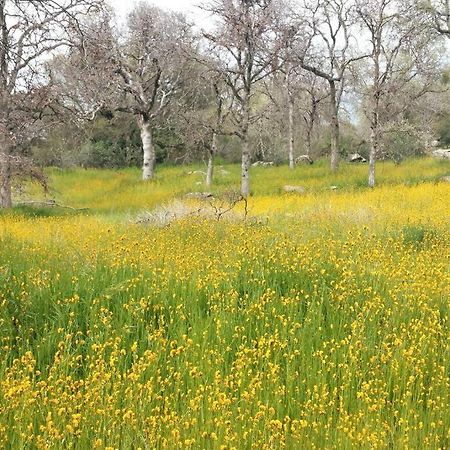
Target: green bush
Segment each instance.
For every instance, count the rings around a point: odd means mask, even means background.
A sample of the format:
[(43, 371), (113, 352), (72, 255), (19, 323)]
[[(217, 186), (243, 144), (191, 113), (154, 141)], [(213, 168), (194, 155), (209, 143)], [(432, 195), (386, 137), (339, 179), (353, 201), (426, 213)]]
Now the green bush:
[(431, 239), (436, 236), (436, 232), (432, 229), (421, 225), (407, 225), (402, 228), (403, 241), (404, 245), (408, 245), (419, 246), (423, 244)]

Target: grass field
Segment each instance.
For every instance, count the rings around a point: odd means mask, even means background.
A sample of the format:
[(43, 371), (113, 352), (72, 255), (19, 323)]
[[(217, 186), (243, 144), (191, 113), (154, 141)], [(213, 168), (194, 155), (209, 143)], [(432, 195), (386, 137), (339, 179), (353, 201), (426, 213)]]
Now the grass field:
[[(238, 187), (238, 166), (225, 166), (217, 172), (217, 184), (212, 190), (218, 200), (207, 203), (185, 199), (184, 193), (204, 190), (201, 174), (189, 173), (202, 167), (161, 168), (154, 182), (142, 183), (138, 171), (50, 170), (51, 188), (48, 197), (81, 210), (21, 207), (0, 216), (0, 449), (146, 449), (161, 448), (224, 449), (404, 449), (445, 449), (450, 447), (450, 342), (449, 313), (450, 285), (450, 184), (440, 179), (450, 173), (450, 163), (421, 158), (397, 166), (387, 163), (378, 165), (378, 188), (366, 189), (367, 167), (344, 165), (336, 175), (331, 175), (325, 162), (291, 171), (283, 167), (252, 169), (253, 195), (249, 200), (246, 221), (241, 203), (219, 221), (213, 212), (226, 207), (225, 193)], [(164, 224), (144, 225), (137, 220), (163, 204), (169, 210), (185, 205), (213, 211), (209, 215), (184, 216)], [(305, 194), (282, 194), (285, 184), (304, 186)], [(37, 199), (41, 194), (31, 186), (26, 195)]]

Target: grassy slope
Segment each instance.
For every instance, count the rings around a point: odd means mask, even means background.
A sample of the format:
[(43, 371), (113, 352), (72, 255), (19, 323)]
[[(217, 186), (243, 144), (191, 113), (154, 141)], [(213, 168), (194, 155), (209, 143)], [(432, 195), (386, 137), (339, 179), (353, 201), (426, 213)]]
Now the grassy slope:
[[(436, 181), (450, 172), (448, 163), (425, 159), (407, 162), (403, 165), (379, 164), (379, 186), (373, 190), (365, 188), (366, 166), (343, 166), (338, 175), (330, 175), (325, 162), (291, 172), (284, 167), (252, 169), (254, 195), (250, 202), (252, 221), (181, 221), (163, 229), (130, 224), (128, 217), (190, 191), (202, 190), (197, 175), (186, 174), (191, 168), (160, 168), (156, 182), (140, 183), (138, 170), (112, 171), (51, 171), (53, 195), (61, 203), (90, 208), (89, 213), (65, 215), (54, 209), (38, 210), (42, 217), (31, 217), (30, 209), (0, 216), (0, 447), (19, 449), (26, 448), (209, 448), (213, 449), (336, 448), (449, 448), (449, 300), (450, 184)], [(238, 187), (238, 166), (225, 167), (231, 174), (218, 176), (218, 192)], [(306, 186), (308, 195), (279, 195), (284, 183)]]
[[(144, 183), (140, 180), (140, 169), (112, 170), (88, 170), (78, 169), (61, 171), (56, 169), (49, 170), (50, 184), (49, 197), (57, 199), (61, 203), (79, 208), (89, 208), (94, 212), (124, 212), (152, 208), (158, 204), (185, 193), (205, 190), (202, 182), (205, 178), (200, 174), (188, 174), (193, 171), (205, 169), (200, 166), (187, 167), (162, 167), (157, 170), (156, 180)], [(298, 166), (295, 171), (291, 171), (285, 166), (269, 168), (251, 168), (251, 183), (253, 195), (257, 197), (268, 195), (280, 194), (285, 184), (304, 186), (310, 194), (328, 191), (331, 185), (338, 186), (340, 190), (345, 192), (366, 189), (367, 183), (367, 165), (343, 164), (337, 174), (330, 173), (327, 161), (322, 160), (311, 166)], [(398, 166), (390, 162), (379, 162), (377, 172), (377, 180), (379, 186), (396, 185), (412, 185), (429, 181), (435, 181), (450, 171), (448, 162), (431, 159), (416, 159)], [(216, 193), (239, 189), (239, 165), (234, 165), (221, 166), (228, 173), (224, 174), (219, 167), (216, 171), (216, 181), (212, 191)], [(32, 188), (31, 193), (34, 197), (43, 195)]]

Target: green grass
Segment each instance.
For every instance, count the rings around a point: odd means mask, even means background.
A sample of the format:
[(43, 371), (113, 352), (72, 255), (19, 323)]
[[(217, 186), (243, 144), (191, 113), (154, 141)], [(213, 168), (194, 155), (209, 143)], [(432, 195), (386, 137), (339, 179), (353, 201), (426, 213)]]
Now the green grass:
[[(199, 167), (160, 167), (155, 182), (141, 183), (139, 171), (49, 170), (52, 197), (59, 203), (89, 210), (75, 211), (58, 208), (22, 207), (0, 214), (0, 449), (107, 449), (167, 448), (222, 449), (335, 448), (339, 449), (408, 448), (440, 449), (449, 448), (449, 373), (450, 223), (449, 184), (438, 180), (449, 172), (449, 164), (425, 158), (398, 165), (379, 164), (377, 189), (365, 187), (366, 166), (343, 165), (337, 174), (331, 174), (325, 161), (290, 172), (286, 167), (252, 168), (253, 193), (249, 202), (250, 216), (244, 221), (241, 206), (220, 221), (194, 216), (154, 227), (135, 223), (138, 213), (204, 188), (196, 183), (202, 178), (189, 172)], [(225, 166), (229, 174), (218, 173), (215, 195), (239, 188), (239, 166)], [(289, 195), (280, 192), (285, 183), (305, 186), (306, 195)], [(28, 195), (36, 200), (40, 193), (30, 186)]]
[[(61, 204), (79, 208), (89, 208), (90, 212), (98, 213), (135, 212), (142, 209), (152, 209), (157, 205), (190, 192), (205, 191), (204, 176), (200, 174), (190, 174), (190, 172), (205, 170), (202, 165), (173, 167), (165, 166), (157, 168), (155, 180), (142, 183), (140, 169), (109, 170), (75, 169), (66, 170), (50, 169), (48, 173), (50, 184), (49, 198), (55, 199)], [(363, 164), (354, 165), (343, 162), (337, 173), (331, 173), (328, 160), (319, 160), (312, 166), (299, 166), (293, 171), (284, 166), (266, 168), (256, 167), (251, 169), (251, 190), (253, 196), (276, 195), (281, 194), (285, 184), (304, 186), (309, 193), (321, 193), (329, 191), (331, 186), (337, 186), (340, 191), (348, 192), (367, 189), (367, 165)], [(402, 185), (412, 186), (425, 182), (433, 182), (450, 172), (449, 162), (427, 158), (409, 160), (400, 165), (389, 162), (379, 162), (377, 168), (377, 182), (379, 186)], [(224, 165), (216, 169), (215, 182), (211, 192), (218, 194), (232, 190), (239, 190), (240, 165)], [(34, 198), (42, 198), (42, 193), (31, 186), (28, 195)], [(228, 173), (223, 174), (221, 167)]]

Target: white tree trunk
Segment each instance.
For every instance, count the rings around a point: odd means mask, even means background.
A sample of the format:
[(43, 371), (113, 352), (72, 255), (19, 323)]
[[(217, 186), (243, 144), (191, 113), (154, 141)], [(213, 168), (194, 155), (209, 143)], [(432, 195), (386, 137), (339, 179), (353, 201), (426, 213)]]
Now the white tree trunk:
[(155, 153), (152, 136), (152, 131), (150, 122), (143, 118), (139, 122), (143, 151), (143, 180), (151, 180), (154, 175), (154, 170), (156, 158)]
[(375, 187), (375, 177), (376, 157), (376, 149), (372, 146), (371, 151), (370, 149), (369, 164), (369, 177), (368, 184), (371, 188)]
[(308, 127), (306, 131), (305, 142), (306, 140), (306, 152), (307, 156), (311, 156), (312, 140), (311, 135), (312, 137), (312, 132), (310, 128), (313, 128), (309, 126)]
[(0, 207), (5, 208), (11, 208), (12, 206), (11, 178), (11, 169), (8, 154), (0, 153)]
[(294, 146), (294, 100), (292, 95), (288, 92), (289, 99), (288, 103), (289, 109), (288, 113), (289, 117), (288, 135), (289, 147), (289, 166), (292, 171), (295, 167)]
[(381, 28), (375, 36), (373, 36), (374, 50), (372, 57), (374, 64), (372, 95), (371, 128), (371, 146), (369, 158), (369, 171), (368, 184), (372, 189), (375, 185), (375, 167), (378, 154), (379, 140), (379, 118), (380, 98), (382, 89), (382, 85), (380, 81), (380, 57), (382, 49), (382, 44)]
[(331, 170), (336, 171), (339, 166), (339, 121), (338, 114), (337, 95), (335, 82), (330, 82), (330, 102), (331, 124)]
[(248, 89), (244, 96), (242, 104), (244, 114), (242, 115), (241, 130), (242, 151), (241, 174), (241, 194), (244, 198), (248, 198), (250, 191), (250, 173), (249, 173), (251, 162), (251, 158), (249, 142), (249, 129), (251, 113), (250, 100), (250, 90)]
[(242, 154), (241, 177), (241, 195), (245, 198), (249, 197), (250, 189), (250, 183), (249, 172), (251, 160), (250, 150), (249, 147), (248, 136), (245, 136), (242, 142)]
[(210, 187), (211, 186), (213, 181), (214, 165), (214, 157), (216, 153), (217, 149), (217, 135), (214, 131), (213, 133), (212, 140), (208, 158), (208, 162), (206, 178), (206, 186)]
[(376, 100), (372, 114), (371, 133), (371, 145), (369, 159), (369, 173), (368, 184), (372, 189), (375, 185), (375, 170), (379, 144), (378, 141), (378, 103)]

